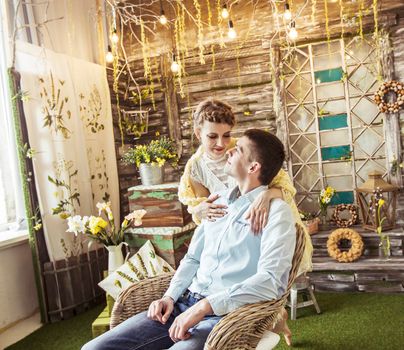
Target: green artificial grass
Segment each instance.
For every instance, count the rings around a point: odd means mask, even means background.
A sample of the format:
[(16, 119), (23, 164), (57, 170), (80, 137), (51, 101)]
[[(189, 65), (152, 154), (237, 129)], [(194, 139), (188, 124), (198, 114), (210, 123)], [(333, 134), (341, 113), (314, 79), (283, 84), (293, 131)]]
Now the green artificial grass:
[[(404, 339), (404, 295), (392, 295), (349, 293), (315, 293), (323, 314), (317, 315), (313, 306), (298, 310), (298, 320), (287, 322), (293, 334), (293, 349), (336, 350), (362, 349), (367, 350), (396, 350), (403, 349)], [(91, 324), (104, 307), (99, 306), (71, 319), (57, 323), (46, 325), (32, 334), (7, 349), (8, 350), (54, 350), (79, 350), (82, 345), (91, 339)], [(276, 349), (289, 349), (282, 338)]]

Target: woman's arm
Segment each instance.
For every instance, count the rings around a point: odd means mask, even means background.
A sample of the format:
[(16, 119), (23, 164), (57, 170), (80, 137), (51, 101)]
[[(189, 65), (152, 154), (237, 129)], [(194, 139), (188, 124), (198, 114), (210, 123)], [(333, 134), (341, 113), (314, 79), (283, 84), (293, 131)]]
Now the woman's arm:
[(188, 206), (188, 210), (192, 215), (193, 221), (198, 225), (201, 223), (202, 219), (214, 220), (215, 218), (220, 217), (227, 213), (223, 210), (227, 207), (223, 205), (217, 205), (213, 203), (217, 198), (217, 196), (210, 196), (210, 193), (208, 189), (200, 183), (194, 180), (191, 174), (194, 158), (193, 156), (187, 163), (180, 181), (178, 195), (179, 199), (183, 204)]

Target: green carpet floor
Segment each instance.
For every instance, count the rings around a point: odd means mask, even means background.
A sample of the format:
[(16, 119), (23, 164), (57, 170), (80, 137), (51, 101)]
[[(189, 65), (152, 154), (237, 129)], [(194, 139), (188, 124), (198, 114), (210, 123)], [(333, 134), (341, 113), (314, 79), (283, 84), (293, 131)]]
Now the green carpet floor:
[[(293, 334), (294, 349), (301, 349), (348, 350), (352, 349), (375, 350), (404, 350), (404, 295), (361, 294), (341, 293), (337, 294), (331, 293), (315, 293), (323, 314), (317, 315), (311, 306), (298, 311), (298, 320), (288, 322)], [(53, 324), (46, 325), (24, 339), (10, 347), (6, 350), (77, 350), (86, 342), (91, 339), (91, 323), (102, 310), (101, 305), (72, 319)], [(289, 349), (282, 340), (276, 349)]]

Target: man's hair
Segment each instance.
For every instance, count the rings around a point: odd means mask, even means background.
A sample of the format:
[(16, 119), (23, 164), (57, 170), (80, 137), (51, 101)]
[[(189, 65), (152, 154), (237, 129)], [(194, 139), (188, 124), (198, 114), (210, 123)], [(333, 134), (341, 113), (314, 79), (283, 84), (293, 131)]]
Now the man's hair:
[(260, 174), (258, 178), (261, 184), (270, 184), (281, 168), (285, 158), (285, 153), (283, 143), (274, 135), (261, 129), (249, 129), (244, 132), (244, 136), (248, 138), (251, 144), (250, 153), (250, 161), (256, 161), (261, 164)]
[(232, 128), (235, 124), (235, 117), (233, 112), (231, 106), (224, 102), (218, 100), (212, 99), (208, 99), (203, 101), (197, 106), (196, 110), (193, 115), (194, 125), (195, 128), (202, 126), (203, 122), (206, 121), (217, 123), (224, 123), (230, 125)]

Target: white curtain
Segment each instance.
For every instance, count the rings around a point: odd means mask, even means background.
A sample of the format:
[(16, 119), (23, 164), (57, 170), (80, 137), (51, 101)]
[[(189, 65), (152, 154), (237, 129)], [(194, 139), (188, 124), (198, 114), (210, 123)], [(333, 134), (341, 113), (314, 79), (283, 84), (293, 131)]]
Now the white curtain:
[[(21, 75), (21, 90), (24, 102), (24, 110), (33, 158), (34, 168), (42, 218), (49, 254), (52, 260), (63, 258), (74, 251), (73, 234), (65, 232), (67, 228), (64, 216), (77, 214), (82, 215), (97, 214), (95, 204), (106, 199), (111, 200), (114, 216), (119, 219), (119, 191), (109, 89), (104, 67), (19, 41), (16, 52), (16, 69)], [(61, 241), (65, 241), (65, 249)]]

